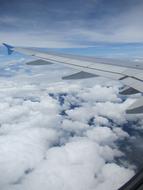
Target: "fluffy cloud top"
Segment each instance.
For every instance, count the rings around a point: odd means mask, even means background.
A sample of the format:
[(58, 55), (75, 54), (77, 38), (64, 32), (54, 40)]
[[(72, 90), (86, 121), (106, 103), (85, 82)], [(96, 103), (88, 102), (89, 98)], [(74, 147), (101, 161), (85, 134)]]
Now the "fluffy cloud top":
[[(80, 82), (58, 82), (44, 86), (31, 78), (19, 81), (19, 76), (5, 80), (1, 78), (0, 99), (0, 125), (1, 123), (0, 134), (0, 189), (7, 190), (37, 190), (42, 188), (44, 190), (48, 189), (55, 190), (61, 189), (98, 190), (103, 190), (107, 189), (114, 190), (118, 188), (134, 175), (135, 171), (130, 163), (124, 163), (124, 152), (121, 151), (118, 145), (119, 140), (123, 142), (131, 136), (120, 127), (129, 120), (124, 113), (126, 107), (134, 100), (130, 99), (122, 101), (118, 94), (118, 87), (114, 85), (95, 85), (91, 87)], [(122, 163), (117, 161), (122, 159)]]

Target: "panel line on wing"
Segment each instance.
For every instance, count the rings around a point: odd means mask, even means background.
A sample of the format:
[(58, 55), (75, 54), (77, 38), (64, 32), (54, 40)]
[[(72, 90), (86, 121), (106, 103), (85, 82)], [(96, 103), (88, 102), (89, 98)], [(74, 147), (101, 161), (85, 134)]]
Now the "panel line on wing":
[[(45, 60), (52, 61), (59, 63), (66, 64), (67, 66), (67, 64), (77, 67), (82, 68), (86, 68), (96, 70), (110, 73), (119, 74), (125, 76), (121, 73), (110, 71), (108, 71), (101, 69), (92, 68), (88, 67), (92, 64), (90, 64), (87, 66), (78, 65), (71, 63), (59, 61), (51, 59), (47, 58), (49, 59), (45, 59)], [(38, 56), (36, 57), (38, 57), (42, 59), (42, 57)]]

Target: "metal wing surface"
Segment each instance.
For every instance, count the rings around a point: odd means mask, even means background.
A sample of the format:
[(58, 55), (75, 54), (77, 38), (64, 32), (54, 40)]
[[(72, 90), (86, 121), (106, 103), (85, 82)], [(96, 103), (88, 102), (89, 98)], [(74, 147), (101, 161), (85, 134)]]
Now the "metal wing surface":
[[(10, 54), (14, 51), (19, 52), (23, 54), (35, 57), (39, 61), (28, 65), (45, 65), (45, 63), (50, 64), (55, 63), (64, 65), (78, 70), (78, 73), (68, 76), (62, 78), (65, 79), (79, 79), (97, 76), (101, 76), (106, 77), (112, 79), (121, 81), (124, 85), (128, 86), (121, 94), (129, 95), (134, 94), (139, 92), (143, 92), (143, 64), (139, 64), (138, 62), (134, 62), (125, 60), (121, 60), (104, 58), (97, 58), (80, 56), (63, 54), (50, 52), (43, 52), (35, 48), (35, 49), (28, 48), (14, 47), (10, 45), (6, 44), (4, 44), (7, 48), (8, 49), (8, 53)], [(143, 98), (138, 99), (133, 105), (130, 106), (126, 112), (129, 114), (132, 114), (143, 113)]]

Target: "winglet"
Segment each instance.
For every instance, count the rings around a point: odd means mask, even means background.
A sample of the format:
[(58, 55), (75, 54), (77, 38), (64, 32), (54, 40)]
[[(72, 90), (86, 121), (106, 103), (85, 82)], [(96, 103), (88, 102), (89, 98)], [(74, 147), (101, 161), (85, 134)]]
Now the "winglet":
[(8, 52), (9, 55), (13, 53), (14, 50), (13, 49), (14, 47), (5, 43), (2, 44), (7, 48)]

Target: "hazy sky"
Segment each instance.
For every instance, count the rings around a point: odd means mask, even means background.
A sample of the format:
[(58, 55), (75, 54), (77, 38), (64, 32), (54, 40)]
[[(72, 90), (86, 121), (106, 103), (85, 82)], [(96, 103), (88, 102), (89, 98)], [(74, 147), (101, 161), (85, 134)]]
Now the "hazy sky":
[(0, 42), (7, 41), (13, 43), (17, 45), (21, 44), (26, 45), (52, 47), (70, 47), (93, 46), (97, 43), (104, 42), (120, 42), (125, 43), (132, 42), (143, 43), (143, 35), (142, 31), (143, 27), (142, 19), (143, 15), (143, 1), (139, 0), (71, 0), (73, 1), (65, 0), (26, 0), (22, 1), (16, 0), (0, 0)]

